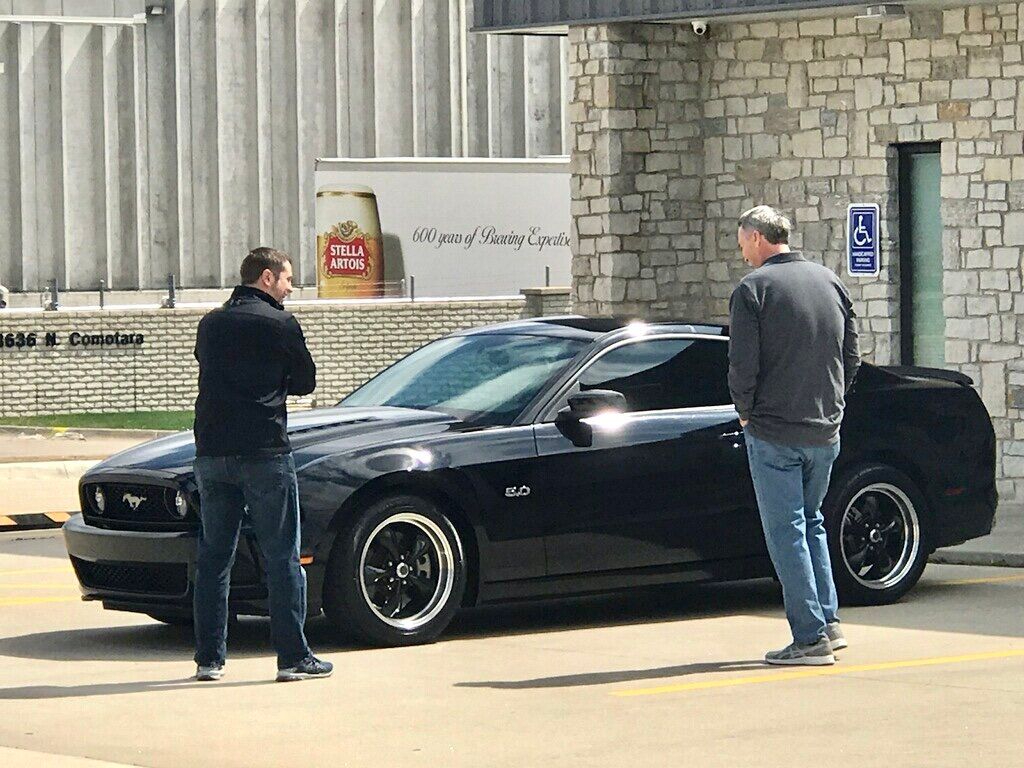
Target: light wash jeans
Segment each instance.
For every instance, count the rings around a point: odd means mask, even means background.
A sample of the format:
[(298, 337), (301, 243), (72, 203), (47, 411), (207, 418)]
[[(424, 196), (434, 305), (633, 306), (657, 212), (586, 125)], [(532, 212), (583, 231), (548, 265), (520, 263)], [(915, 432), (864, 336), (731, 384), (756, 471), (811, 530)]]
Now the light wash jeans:
[(310, 654), (303, 628), (306, 616), (306, 578), (300, 563), (300, 549), (298, 492), (294, 463), (291, 454), (269, 457), (197, 457), (193, 463), (200, 494), (202, 527), (199, 538), (194, 597), (195, 661), (201, 665), (225, 662), (230, 574), (234, 562), (244, 510), (248, 506), (248, 517), (264, 560), (269, 596), (272, 641), (277, 651), (279, 668), (290, 668)]
[(747, 431), (745, 437), (750, 469), (768, 549), (782, 587), (787, 618), (795, 641), (802, 644), (814, 643), (825, 634), (826, 623), (838, 622), (838, 600), (832, 573), (823, 516), (820, 509), (828, 488), (832, 466), (840, 451), (840, 445), (801, 447), (782, 446), (755, 438)]

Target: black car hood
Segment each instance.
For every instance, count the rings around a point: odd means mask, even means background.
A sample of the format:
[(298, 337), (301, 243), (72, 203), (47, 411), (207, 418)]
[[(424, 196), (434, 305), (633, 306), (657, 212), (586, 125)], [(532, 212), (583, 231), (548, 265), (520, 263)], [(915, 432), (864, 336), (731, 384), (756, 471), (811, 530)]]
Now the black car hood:
[[(387, 407), (336, 407), (300, 412), (288, 416), (288, 432), (298, 468), (324, 455), (323, 445), (330, 443), (329, 454), (386, 442), (400, 434), (404, 437), (420, 432), (425, 435), (447, 430), (462, 422), (444, 413)], [(195, 450), (193, 433), (188, 431), (152, 440), (114, 455), (90, 469), (89, 473), (141, 470), (172, 474), (191, 473)]]

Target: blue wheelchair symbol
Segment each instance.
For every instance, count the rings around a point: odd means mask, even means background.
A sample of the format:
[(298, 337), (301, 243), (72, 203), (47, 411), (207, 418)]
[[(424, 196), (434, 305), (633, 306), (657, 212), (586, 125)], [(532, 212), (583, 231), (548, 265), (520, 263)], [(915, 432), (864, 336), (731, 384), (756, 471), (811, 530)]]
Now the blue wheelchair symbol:
[(855, 216), (856, 221), (856, 225), (851, 235), (853, 244), (858, 249), (862, 248), (867, 249), (873, 247), (873, 234), (868, 225), (865, 223), (866, 215), (862, 213)]

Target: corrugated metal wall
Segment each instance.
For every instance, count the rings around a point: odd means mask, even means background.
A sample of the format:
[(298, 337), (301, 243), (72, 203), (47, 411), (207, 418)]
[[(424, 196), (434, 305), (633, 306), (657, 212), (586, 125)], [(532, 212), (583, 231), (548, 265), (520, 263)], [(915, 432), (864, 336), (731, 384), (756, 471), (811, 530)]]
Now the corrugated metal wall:
[[(0, 1), (0, 173), (0, 281), (15, 290), (40, 290), (55, 276), (64, 288), (93, 290), (103, 278), (111, 288), (160, 287), (170, 272), (187, 288), (233, 285), (240, 257), (255, 244), (272, 244), (299, 256), (298, 279), (307, 285), (315, 281), (313, 159), (328, 156), (533, 156), (563, 153), (566, 43), (560, 38), (492, 37), (469, 33), (474, 0), (167, 0), (165, 15), (133, 18), (139, 0)], [(3, 16), (44, 13), (64, 14), (51, 20), (4, 20)], [(79, 24), (66, 17), (120, 15), (117, 19)]]

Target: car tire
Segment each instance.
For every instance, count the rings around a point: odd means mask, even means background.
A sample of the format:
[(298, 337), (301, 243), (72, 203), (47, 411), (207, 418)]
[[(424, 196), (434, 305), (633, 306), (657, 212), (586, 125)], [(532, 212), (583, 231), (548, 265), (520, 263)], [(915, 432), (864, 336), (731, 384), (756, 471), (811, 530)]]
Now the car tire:
[(930, 550), (926, 500), (916, 485), (906, 474), (889, 466), (871, 463), (852, 467), (833, 480), (823, 506), (833, 574), (841, 603), (849, 605), (881, 605), (896, 602), (915, 585), (923, 573)]
[(325, 613), (341, 634), (369, 644), (383, 646), (405, 646), (431, 642), (444, 630), (461, 604), (466, 582), (466, 558), (457, 528), (434, 502), (416, 495), (401, 494), (387, 497), (370, 504), (338, 538), (331, 553), (325, 578), (323, 602)]

